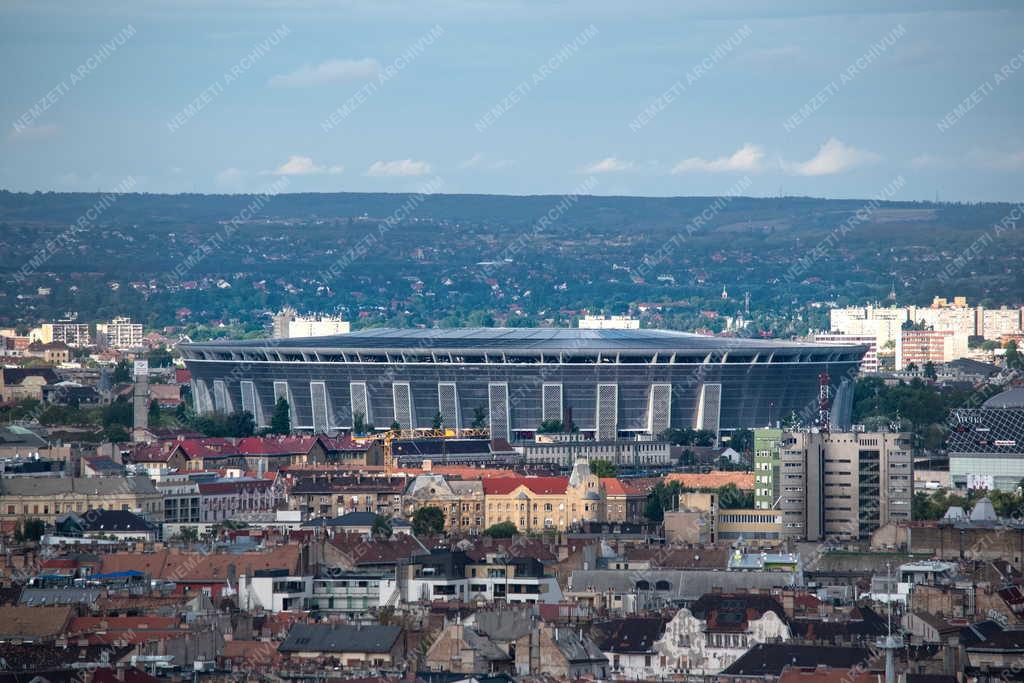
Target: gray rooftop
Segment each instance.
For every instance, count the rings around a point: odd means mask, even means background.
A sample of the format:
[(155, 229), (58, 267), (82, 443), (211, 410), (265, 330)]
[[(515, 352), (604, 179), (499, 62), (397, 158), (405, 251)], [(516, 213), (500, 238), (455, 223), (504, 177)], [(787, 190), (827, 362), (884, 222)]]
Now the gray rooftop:
[(668, 581), (668, 590), (656, 592), (659, 597), (669, 601), (695, 600), (717, 588), (726, 593), (751, 588), (766, 589), (797, 585), (797, 575), (790, 572), (754, 571), (680, 570), (640, 570), (634, 571), (612, 570), (574, 570), (570, 577), (571, 591), (578, 592), (591, 589), (597, 592), (609, 592), (621, 594), (634, 592), (638, 580), (645, 580), (653, 587), (658, 581)]
[(398, 350), (409, 352), (417, 349), (426, 352), (438, 350), (520, 351), (561, 351), (565, 352), (626, 351), (646, 352), (687, 350), (708, 352), (736, 350), (765, 351), (841, 351), (867, 348), (854, 345), (815, 344), (789, 341), (707, 336), (675, 331), (651, 329), (627, 330), (600, 330), (557, 328), (473, 328), (417, 329), (372, 328), (347, 334), (321, 337), (198, 342), (180, 346), (197, 350), (256, 349), (272, 350), (305, 349), (378, 351)]
[(310, 624), (296, 623), (290, 630), (286, 639), (279, 647), (279, 651), (284, 652), (370, 653), (387, 653), (391, 651), (402, 632), (401, 626), (362, 626), (335, 624)]
[(149, 477), (105, 477), (83, 478), (57, 477), (17, 477), (0, 480), (0, 495), (27, 496), (51, 496), (73, 494), (86, 495), (153, 494), (159, 493)]

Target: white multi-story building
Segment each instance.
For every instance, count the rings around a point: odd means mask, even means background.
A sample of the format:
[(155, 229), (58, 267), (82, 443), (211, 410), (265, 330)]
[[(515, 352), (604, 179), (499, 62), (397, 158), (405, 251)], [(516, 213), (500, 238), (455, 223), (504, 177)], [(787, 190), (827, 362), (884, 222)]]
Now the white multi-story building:
[(132, 322), (129, 317), (116, 317), (111, 322), (97, 324), (97, 333), (103, 345), (109, 348), (120, 350), (134, 349), (142, 346), (143, 334), (143, 328), (142, 324)]
[(281, 312), (273, 317), (273, 338), (297, 338), (327, 336), (350, 333), (351, 329), (350, 323), (339, 318), (321, 315), (305, 317), (299, 316), (295, 310), (286, 306)]
[(38, 341), (44, 344), (49, 344), (55, 342), (61, 342), (71, 347), (84, 347), (91, 346), (92, 342), (88, 324), (69, 321), (60, 321), (55, 323), (44, 323), (40, 327), (32, 329), (29, 334), (31, 341)]
[(587, 315), (578, 321), (578, 328), (583, 329), (640, 329), (640, 320), (626, 316), (601, 316)]
[(861, 363), (861, 371), (865, 373), (873, 373), (878, 372), (879, 368), (877, 341), (877, 335), (871, 334), (819, 333), (814, 336), (814, 342), (819, 343), (848, 344), (866, 344), (869, 348)]
[(885, 350), (889, 344), (898, 345), (904, 323), (910, 322), (920, 327), (939, 332), (950, 332), (964, 339), (976, 335), (995, 341), (1008, 334), (1019, 334), (1024, 328), (1024, 309), (1017, 307), (1004, 307), (997, 309), (968, 306), (966, 297), (956, 297), (951, 301), (937, 296), (929, 307), (878, 307), (870, 306), (839, 308), (830, 310), (830, 330), (835, 333), (853, 336), (876, 336), (876, 349)]
[(999, 341), (1003, 334), (1016, 334), (1022, 332), (1022, 309), (1003, 307), (999, 309), (986, 309), (978, 307), (978, 322), (979, 328), (978, 333), (987, 340)]

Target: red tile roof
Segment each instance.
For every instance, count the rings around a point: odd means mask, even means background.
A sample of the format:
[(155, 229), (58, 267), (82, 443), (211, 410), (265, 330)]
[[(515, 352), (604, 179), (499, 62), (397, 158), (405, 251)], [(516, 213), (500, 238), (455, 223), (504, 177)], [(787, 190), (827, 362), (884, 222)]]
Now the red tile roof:
[(668, 474), (665, 478), (666, 483), (678, 482), (684, 487), (698, 489), (717, 489), (730, 483), (735, 484), (740, 490), (754, 490), (754, 474), (745, 472), (711, 471), (707, 473), (680, 473), (676, 472)]
[(634, 495), (644, 495), (643, 491), (630, 485), (622, 480), (615, 478), (601, 478), (600, 482), (604, 487), (606, 494), (611, 496)]

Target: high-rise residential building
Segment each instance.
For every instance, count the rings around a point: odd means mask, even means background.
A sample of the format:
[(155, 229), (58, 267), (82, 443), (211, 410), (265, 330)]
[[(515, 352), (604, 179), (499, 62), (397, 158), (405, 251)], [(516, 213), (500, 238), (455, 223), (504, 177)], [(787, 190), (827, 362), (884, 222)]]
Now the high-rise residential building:
[(837, 308), (830, 311), (830, 331), (842, 334), (860, 336), (875, 336), (876, 349), (884, 349), (895, 343), (904, 324), (911, 316), (910, 309), (903, 307), (877, 307), (869, 305), (862, 307)]
[(848, 540), (869, 537), (874, 530), (889, 522), (910, 521), (913, 490), (913, 465), (910, 434), (898, 432), (825, 432), (803, 431), (782, 434), (778, 472), (780, 495), (777, 507), (783, 513), (783, 535), (788, 538), (815, 541), (826, 539)]
[(905, 370), (911, 363), (920, 369), (927, 363), (939, 364), (965, 357), (968, 352), (968, 335), (950, 330), (902, 330), (896, 346), (896, 370)]
[(1019, 334), (1022, 330), (1022, 309), (1003, 307), (999, 309), (986, 309), (979, 307), (977, 315), (978, 327), (977, 333), (987, 340), (998, 341), (1004, 334)]
[(847, 335), (875, 335), (877, 350), (884, 351), (890, 343), (895, 344), (898, 340), (904, 323), (911, 322), (918, 326), (938, 331), (949, 331), (965, 337), (979, 335), (988, 340), (1000, 340), (1004, 335), (1020, 333), (1024, 327), (1024, 310), (1019, 307), (1004, 307), (997, 309), (969, 306), (966, 297), (953, 297), (952, 303), (946, 298), (935, 297), (931, 305), (926, 307), (877, 307), (871, 306), (839, 308), (830, 310), (830, 331)]
[(862, 361), (860, 368), (862, 372), (867, 373), (878, 372), (879, 368), (877, 341), (877, 335), (832, 333), (819, 333), (814, 336), (814, 342), (819, 343), (852, 344), (866, 344), (869, 348)]
[(97, 324), (97, 336), (104, 347), (120, 350), (134, 349), (142, 346), (143, 334), (143, 328), (142, 324), (132, 322), (130, 317), (116, 317), (111, 322)]
[(779, 429), (769, 428), (754, 429), (754, 461), (755, 489), (754, 508), (759, 509), (770, 509), (774, 508), (779, 498), (780, 493), (778, 473), (780, 460), (780, 447), (783, 431)]
[(578, 321), (578, 329), (640, 329), (640, 320), (626, 316), (602, 316), (588, 315)]
[(339, 318), (319, 315), (306, 317), (298, 315), (296, 311), (289, 307), (284, 307), (281, 312), (273, 317), (273, 326), (272, 337), (277, 338), (299, 338), (329, 336), (349, 333), (351, 329), (350, 323)]
[(52, 323), (44, 323), (40, 327), (32, 329), (29, 334), (31, 340), (46, 344), (60, 342), (72, 347), (87, 347), (93, 345), (88, 324), (65, 320)]

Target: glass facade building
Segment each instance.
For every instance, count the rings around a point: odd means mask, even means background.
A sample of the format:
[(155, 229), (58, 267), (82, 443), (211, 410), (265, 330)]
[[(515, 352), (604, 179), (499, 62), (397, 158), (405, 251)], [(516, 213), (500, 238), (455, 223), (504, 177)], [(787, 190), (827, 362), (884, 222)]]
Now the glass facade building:
[[(404, 428), (430, 427), (439, 412), (447, 428), (489, 427), (494, 437), (514, 438), (534, 432), (543, 420), (558, 419), (605, 439), (640, 433), (659, 433), (669, 426), (725, 430), (766, 425), (794, 412), (802, 416), (816, 416), (821, 372), (833, 378), (833, 396), (841, 396), (868, 347), (712, 337), (661, 330), (614, 330), (473, 328), (434, 330), (373, 329), (332, 337), (202, 342), (179, 346), (193, 379), (193, 394), (198, 412), (250, 411), (259, 425), (267, 424), (278, 396), (289, 400), (294, 428), (321, 432), (352, 428), (355, 415), (383, 430), (396, 421)], [(849, 422), (848, 410), (839, 410), (832, 420)]]

